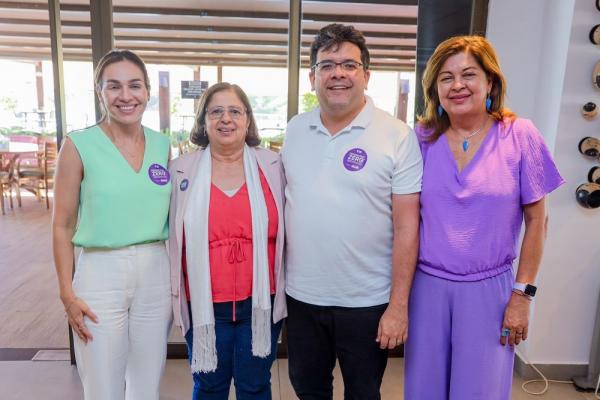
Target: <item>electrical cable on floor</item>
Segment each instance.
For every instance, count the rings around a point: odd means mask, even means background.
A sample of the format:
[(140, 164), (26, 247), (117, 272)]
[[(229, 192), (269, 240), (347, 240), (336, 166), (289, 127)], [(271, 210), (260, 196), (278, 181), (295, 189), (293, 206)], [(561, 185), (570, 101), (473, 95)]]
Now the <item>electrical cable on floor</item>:
[[(542, 379), (534, 379), (526, 381), (522, 384), (522, 390), (527, 393), (533, 395), (542, 395), (547, 392), (549, 387), (549, 383), (569, 384), (573, 384), (572, 380), (567, 381), (565, 380), (553, 380), (547, 379), (545, 375), (532, 363), (523, 355), (519, 352), (519, 357), (521, 357), (525, 362), (528, 365), (536, 371)], [(544, 382), (544, 387), (542, 391), (536, 392), (531, 391), (526, 388), (527, 385), (538, 382)], [(596, 389), (596, 398), (600, 399), (597, 394), (598, 392), (598, 386), (600, 386), (600, 375), (599, 380)]]

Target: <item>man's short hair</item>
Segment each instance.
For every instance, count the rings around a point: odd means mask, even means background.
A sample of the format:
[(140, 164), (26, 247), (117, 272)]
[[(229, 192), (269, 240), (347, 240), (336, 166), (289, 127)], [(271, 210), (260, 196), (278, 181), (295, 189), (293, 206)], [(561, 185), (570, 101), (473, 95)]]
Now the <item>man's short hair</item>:
[(361, 55), (361, 62), (365, 70), (367, 70), (369, 66), (370, 60), (369, 52), (367, 48), (365, 39), (362, 33), (350, 25), (334, 24), (330, 24), (319, 30), (311, 46), (310, 59), (310, 64), (312, 68), (316, 63), (318, 50), (328, 50), (332, 49), (336, 50), (342, 43), (347, 42), (354, 44), (360, 49)]

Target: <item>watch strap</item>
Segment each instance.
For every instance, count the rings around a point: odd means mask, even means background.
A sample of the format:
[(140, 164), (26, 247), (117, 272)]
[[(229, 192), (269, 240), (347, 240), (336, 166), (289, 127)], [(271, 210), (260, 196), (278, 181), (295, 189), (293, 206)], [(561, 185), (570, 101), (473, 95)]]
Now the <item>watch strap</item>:
[(534, 297), (536, 293), (537, 289), (537, 287), (533, 285), (527, 283), (515, 282), (513, 285), (513, 290), (517, 290), (530, 297)]

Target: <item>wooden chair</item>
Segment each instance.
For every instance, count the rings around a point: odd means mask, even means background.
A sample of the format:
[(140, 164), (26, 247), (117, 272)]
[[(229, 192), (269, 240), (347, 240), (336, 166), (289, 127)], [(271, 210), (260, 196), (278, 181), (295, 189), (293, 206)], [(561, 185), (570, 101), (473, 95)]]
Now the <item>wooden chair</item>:
[(45, 198), (47, 208), (49, 209), (49, 199), (48, 192), (51, 184), (53, 184), (57, 155), (57, 143), (46, 140), (43, 144), (43, 150), (38, 153), (38, 162), (36, 166), (27, 166), (17, 163), (17, 173), (18, 189), (23, 188), (35, 194), (37, 198), (41, 200), (42, 196)]
[(19, 207), (21, 207), (21, 200), (18, 186), (18, 182), (15, 175), (15, 163), (19, 156), (18, 154), (13, 154), (6, 163), (2, 162), (0, 164), (0, 206), (2, 215), (5, 215), (5, 198), (7, 194), (10, 202), (10, 208), (13, 209), (12, 189), (15, 188), (16, 195)]

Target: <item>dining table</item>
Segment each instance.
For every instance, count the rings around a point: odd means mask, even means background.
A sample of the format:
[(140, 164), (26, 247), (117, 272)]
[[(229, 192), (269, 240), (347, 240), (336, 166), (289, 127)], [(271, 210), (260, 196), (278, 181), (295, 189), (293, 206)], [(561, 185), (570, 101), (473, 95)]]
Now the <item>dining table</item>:
[(25, 153), (36, 153), (40, 147), (37, 143), (25, 142), (9, 142), (8, 148), (0, 148), (0, 155), (11, 154), (20, 153), (18, 154)]
[[(6, 172), (14, 172), (6, 170), (10, 167), (15, 168), (17, 164), (17, 160), (21, 157), (31, 159), (36, 159), (39, 151), (39, 147), (37, 143), (25, 142), (9, 142), (7, 147), (0, 148), (0, 170), (4, 170)], [(9, 162), (14, 159), (13, 163)]]
[(37, 143), (25, 142), (8, 142), (8, 148), (4, 147), (0, 147), (0, 158), (4, 162), (8, 159), (12, 158), (13, 155), (22, 156), (26, 154), (34, 158), (39, 150), (39, 146)]

